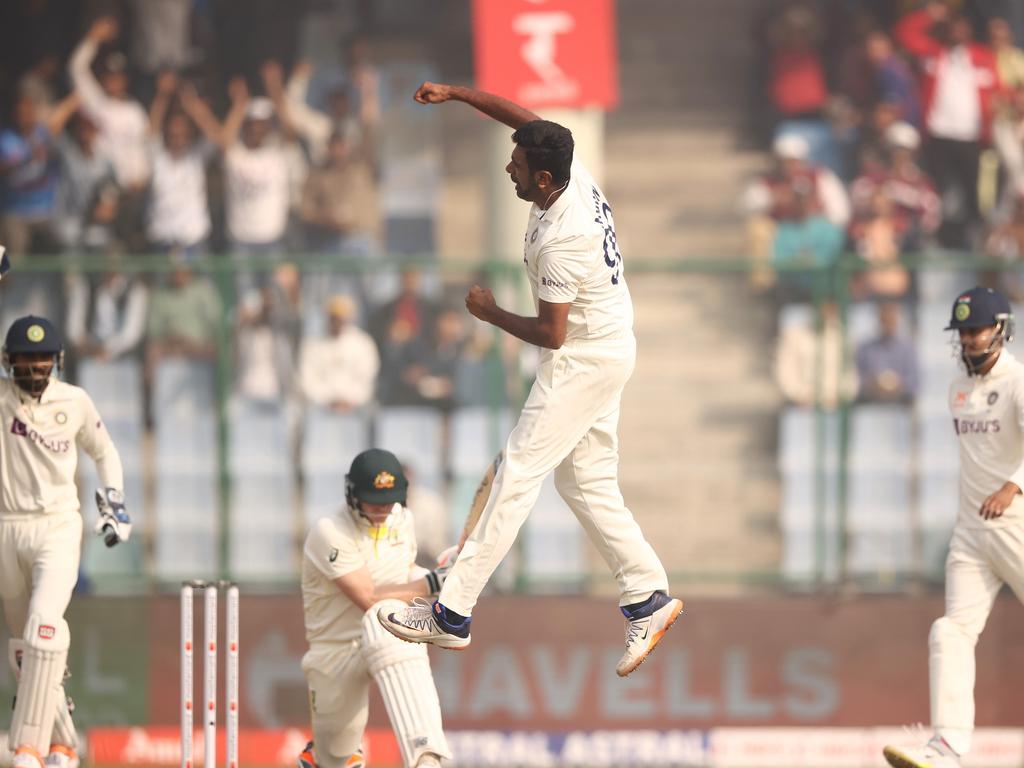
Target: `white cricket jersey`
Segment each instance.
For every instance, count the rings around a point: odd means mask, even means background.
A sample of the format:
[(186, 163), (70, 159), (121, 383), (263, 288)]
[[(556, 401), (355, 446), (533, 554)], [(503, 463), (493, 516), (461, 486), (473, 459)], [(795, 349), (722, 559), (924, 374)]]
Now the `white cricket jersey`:
[(375, 527), (346, 510), (336, 517), (321, 518), (314, 524), (304, 544), (301, 580), (307, 642), (344, 642), (360, 637), (363, 610), (349, 599), (335, 583), (336, 579), (366, 566), (375, 585), (404, 583), (411, 580), (417, 551), (412, 512), (397, 503), (385, 523)]
[(9, 379), (0, 380), (0, 517), (11, 518), (77, 512), (81, 506), (75, 480), (79, 446), (94, 459), (103, 486), (123, 490), (123, 469), (118, 453), (91, 399), (81, 388), (53, 379), (38, 400), (29, 396)]
[(619, 251), (611, 209), (604, 195), (590, 174), (580, 162), (573, 160), (569, 185), (546, 211), (535, 204), (531, 207), (524, 245), (524, 259), (535, 304), (539, 308), (539, 300), (571, 304), (567, 321), (566, 342), (624, 338), (632, 335), (633, 307), (624, 276), (622, 257)]
[(949, 404), (959, 445), (960, 468), (958, 525), (973, 528), (989, 528), (1020, 522), (1024, 515), (1024, 496), (1018, 494), (1002, 516), (993, 520), (985, 520), (978, 514), (983, 501), (1009, 480), (1024, 490), (1024, 366), (1004, 349), (993, 367), (985, 376), (969, 376), (965, 373), (954, 379), (949, 392)]

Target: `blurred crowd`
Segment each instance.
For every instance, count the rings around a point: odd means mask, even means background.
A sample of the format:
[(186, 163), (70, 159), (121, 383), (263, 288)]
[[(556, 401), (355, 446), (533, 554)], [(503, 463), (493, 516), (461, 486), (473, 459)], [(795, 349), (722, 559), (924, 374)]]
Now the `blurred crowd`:
[[(367, 41), (355, 35), (343, 47), (341, 68), (326, 74), (301, 58), (295, 29), (305, 2), (152, 0), (37, 1), (4, 3), (0, 24), (7, 37), (0, 83), (3, 111), (0, 127), (0, 237), (14, 264), (0, 300), (0, 313), (24, 309), (48, 314), (66, 329), (71, 370), (82, 359), (114, 360), (130, 356), (143, 362), (146, 381), (168, 356), (212, 362), (227, 344), (233, 352), (236, 393), (255, 401), (295, 400), (346, 411), (381, 404), (434, 406), (445, 411), (492, 397), (483, 383), (492, 335), (474, 331), (460, 305), (464, 286), (444, 286), (428, 266), (385, 267), (377, 139), (381, 112), (381, 80)], [(18, 269), (40, 255), (82, 255), (104, 260), (104, 271), (36, 273)], [(169, 267), (146, 275), (130, 263), (142, 254), (162, 255)]]
[[(1024, 8), (998, 0), (901, 0), (897, 2), (793, 2), (774, 4), (757, 33), (761, 51), (761, 124), (772, 154), (772, 168), (748, 185), (743, 198), (751, 253), (757, 262), (751, 277), (756, 289), (772, 294), (782, 306), (832, 293), (834, 287), (816, 283), (802, 268), (825, 270), (845, 259), (853, 269), (845, 290), (852, 302), (870, 302), (877, 314), (874, 337), (858, 341), (846, 360), (844, 320), (836, 307), (827, 303), (814, 322), (781, 324), (776, 369), (783, 394), (793, 404), (913, 400), (920, 380), (912, 341), (918, 296), (917, 274), (905, 265), (938, 253), (967, 253), (1016, 263), (1024, 254), (1024, 52), (1016, 44), (1024, 35)], [(1015, 302), (1024, 299), (1024, 292), (1009, 271), (982, 280), (1000, 281)], [(808, 365), (816, 350), (823, 350), (820, 379)]]

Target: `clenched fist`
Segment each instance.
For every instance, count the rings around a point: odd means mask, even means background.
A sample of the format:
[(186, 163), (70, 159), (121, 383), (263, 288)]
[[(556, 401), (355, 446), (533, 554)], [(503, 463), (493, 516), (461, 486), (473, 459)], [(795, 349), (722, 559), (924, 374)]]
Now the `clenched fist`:
[(467, 294), (465, 301), (466, 308), (473, 316), (485, 321), (489, 321), (497, 305), (491, 290), (474, 284)]
[(418, 102), (424, 104), (436, 104), (448, 101), (451, 97), (451, 86), (443, 84), (438, 84), (426, 81), (419, 87), (414, 95), (414, 99)]

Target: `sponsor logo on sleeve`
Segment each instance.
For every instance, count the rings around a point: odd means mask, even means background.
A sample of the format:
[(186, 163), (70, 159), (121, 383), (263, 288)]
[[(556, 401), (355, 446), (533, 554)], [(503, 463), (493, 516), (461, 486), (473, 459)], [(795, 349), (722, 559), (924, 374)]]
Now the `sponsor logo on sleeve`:
[(541, 277), (541, 285), (561, 289), (566, 289), (569, 287), (567, 283), (552, 278), (546, 277)]

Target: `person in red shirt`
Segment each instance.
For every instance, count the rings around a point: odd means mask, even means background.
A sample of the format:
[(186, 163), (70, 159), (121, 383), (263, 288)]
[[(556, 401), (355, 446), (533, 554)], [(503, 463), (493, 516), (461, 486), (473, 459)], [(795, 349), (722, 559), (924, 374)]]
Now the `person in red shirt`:
[(980, 224), (977, 190), (979, 156), (982, 145), (990, 138), (995, 95), (1002, 89), (992, 49), (974, 42), (970, 23), (964, 15), (951, 13), (945, 3), (929, 2), (924, 8), (906, 15), (896, 24), (895, 37), (906, 50), (918, 59), (920, 67), (925, 131), (928, 137), (925, 147), (926, 166), (936, 183), (943, 201), (943, 222), (938, 238), (942, 245), (954, 248), (967, 248)]

